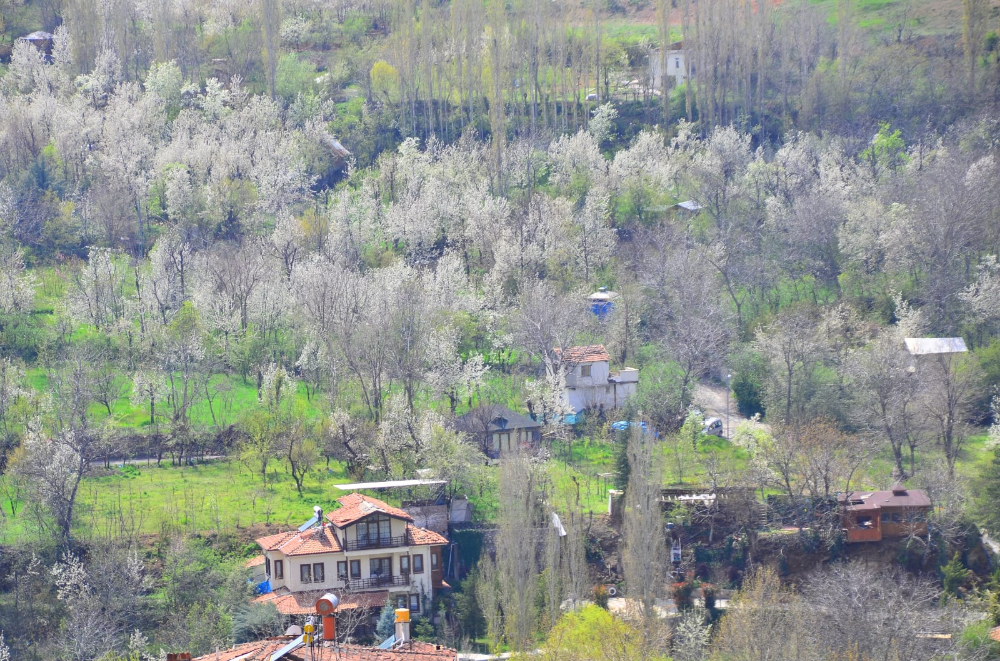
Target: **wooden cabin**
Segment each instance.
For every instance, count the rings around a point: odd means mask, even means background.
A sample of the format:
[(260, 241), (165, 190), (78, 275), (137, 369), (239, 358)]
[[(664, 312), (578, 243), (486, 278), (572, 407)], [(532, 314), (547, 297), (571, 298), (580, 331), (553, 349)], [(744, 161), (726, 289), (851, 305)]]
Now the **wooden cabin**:
[(842, 510), (842, 527), (845, 532), (848, 543), (867, 542), (876, 542), (886, 539), (898, 539), (912, 535), (925, 536), (928, 531), (927, 517), (932, 508), (932, 504), (926, 493), (920, 490), (908, 490), (899, 483), (888, 491), (859, 492), (855, 491), (840, 495), (839, 500)]

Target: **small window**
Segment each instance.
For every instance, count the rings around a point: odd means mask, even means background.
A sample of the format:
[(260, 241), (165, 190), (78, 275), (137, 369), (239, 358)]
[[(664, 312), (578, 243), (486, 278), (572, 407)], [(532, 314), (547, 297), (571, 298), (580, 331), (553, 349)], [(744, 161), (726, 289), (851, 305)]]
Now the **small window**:
[(314, 582), (321, 583), (325, 581), (325, 570), (324, 563), (313, 563), (313, 578)]
[(283, 560), (274, 560), (274, 577), (279, 579), (283, 579)]
[(675, 66), (678, 70), (681, 67), (680, 60), (679, 58), (675, 58)]
[(337, 561), (337, 575), (338, 579), (347, 579), (347, 561)]
[(435, 551), (430, 554), (431, 566), (432, 570), (437, 570), (439, 565), (438, 552)]
[(410, 594), (409, 597), (409, 609), (411, 612), (418, 613), (420, 612), (420, 596), (417, 594)]
[(307, 564), (301, 564), (300, 567), (300, 579), (302, 583), (311, 583), (311, 565)]
[(405, 575), (410, 573), (410, 558), (407, 556), (400, 556), (400, 570), (401, 574)]
[(418, 554), (413, 556), (413, 572), (418, 574), (424, 572), (423, 558), (423, 554)]
[(265, 573), (267, 576), (271, 576), (271, 563), (270, 559), (265, 557)]
[(408, 608), (408, 596), (404, 594), (399, 594), (401, 595), (397, 595), (396, 602), (396, 608)]
[(585, 365), (581, 366), (581, 377), (590, 377), (591, 375), (591, 365)]
[(351, 578), (361, 578), (361, 565), (360, 560), (350, 560), (350, 574)]

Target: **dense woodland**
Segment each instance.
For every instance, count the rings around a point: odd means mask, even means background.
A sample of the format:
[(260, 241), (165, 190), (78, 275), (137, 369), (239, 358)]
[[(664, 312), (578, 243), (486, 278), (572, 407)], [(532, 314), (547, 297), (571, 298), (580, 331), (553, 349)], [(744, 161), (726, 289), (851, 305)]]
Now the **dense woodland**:
[[(168, 650), (204, 653), (285, 630), (274, 608), (251, 606), (244, 561), (256, 552), (253, 533), (296, 524), (334, 499), (330, 479), (407, 478), (426, 468), (476, 504), (477, 525), (497, 532), (496, 544), (414, 630), (421, 637), (457, 647), (526, 652), (554, 659), (986, 659), (998, 652), (987, 631), (1000, 623), (1000, 574), (980, 532), (1000, 534), (1000, 153), (1000, 10), (988, 0), (658, 1), (332, 0), (0, 0), (0, 659), (149, 660)], [(885, 557), (858, 559), (845, 548), (838, 521), (822, 504), (851, 489), (886, 489), (897, 481), (927, 491), (934, 504), (930, 536), (912, 535)], [(639, 393), (620, 411), (594, 411), (567, 425), (565, 348), (600, 342), (615, 366), (640, 369)], [(501, 404), (544, 422), (540, 452), (487, 466), (478, 443), (453, 430), (453, 416)], [(726, 440), (704, 437), (697, 392), (708, 384), (730, 392), (734, 422)], [(728, 488), (741, 495), (717, 506), (660, 510), (664, 485)], [(903, 347), (907, 337), (963, 337), (967, 353), (918, 361)], [(668, 580), (667, 519), (686, 540), (692, 583)], [(607, 497), (593, 485), (609, 476), (625, 492), (623, 521), (602, 539)], [(630, 621), (608, 615), (602, 584), (614, 581), (640, 608)], [(564, 517), (569, 537), (520, 543), (554, 511)], [(688, 84), (652, 74), (669, 50), (682, 50)], [(601, 286), (620, 294), (609, 316), (592, 315), (585, 297)], [(708, 605), (713, 587), (740, 590), (724, 614)], [(643, 421), (659, 435), (611, 430), (617, 420)], [(653, 604), (671, 596), (684, 614), (664, 621)], [(38, 29), (53, 32), (50, 50), (17, 38)], [(560, 606), (583, 598), (598, 604), (564, 614)], [(175, 479), (183, 484), (165, 496), (156, 483)]]

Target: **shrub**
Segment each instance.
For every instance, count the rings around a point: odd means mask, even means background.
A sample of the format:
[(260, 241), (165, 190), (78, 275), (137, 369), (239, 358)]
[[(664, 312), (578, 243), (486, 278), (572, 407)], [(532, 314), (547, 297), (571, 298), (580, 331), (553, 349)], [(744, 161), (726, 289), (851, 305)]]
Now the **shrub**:
[(609, 598), (608, 589), (603, 585), (599, 584), (594, 587), (593, 594), (593, 599), (596, 605), (604, 610), (608, 610), (608, 602)]
[(693, 606), (692, 594), (694, 590), (694, 585), (689, 581), (674, 583), (672, 586), (672, 597), (675, 605), (678, 611), (689, 609)]

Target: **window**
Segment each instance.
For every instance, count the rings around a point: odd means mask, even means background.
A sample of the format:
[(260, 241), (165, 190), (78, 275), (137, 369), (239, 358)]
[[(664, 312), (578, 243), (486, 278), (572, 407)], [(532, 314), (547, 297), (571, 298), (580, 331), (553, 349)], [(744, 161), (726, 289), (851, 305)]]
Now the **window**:
[(870, 529), (875, 527), (872, 520), (871, 516), (858, 516), (856, 520), (857, 526), (859, 528), (866, 529)]
[(585, 365), (581, 366), (581, 377), (590, 377), (591, 375), (591, 365)]
[(350, 578), (361, 578), (361, 569), (360, 560), (350, 560)]
[(266, 576), (270, 577), (271, 575), (271, 563), (270, 559), (265, 557), (265, 572)]
[(680, 59), (681, 58), (675, 58), (675, 66), (678, 70), (679, 69), (681, 68)]
[(311, 565), (307, 564), (301, 564), (300, 567), (300, 579), (302, 583), (311, 583)]
[(410, 558), (407, 556), (400, 556), (400, 573), (407, 576), (410, 572)]
[(314, 563), (312, 567), (313, 578), (314, 582), (321, 583), (325, 581), (325, 570), (324, 563)]
[(358, 548), (377, 547), (381, 545), (388, 545), (391, 537), (390, 527), (391, 523), (390, 517), (382, 514), (378, 514), (370, 517), (365, 521), (359, 522), (356, 527), (358, 544)]
[(409, 597), (409, 608), (411, 612), (418, 613), (420, 612), (420, 596), (417, 594), (410, 594)]
[(379, 579), (380, 584), (384, 581), (388, 581), (392, 575), (392, 557), (374, 558), (370, 559), (370, 576), (374, 579)]
[(396, 598), (396, 608), (408, 608), (408, 595), (403, 594), (399, 594)]
[(283, 579), (283, 560), (274, 560), (274, 577), (279, 579)]
[(434, 551), (430, 553), (431, 565), (432, 570), (437, 570), (439, 564), (438, 551)]
[(337, 579), (347, 579), (347, 561), (337, 561)]
[(413, 556), (413, 573), (423, 573), (424, 569), (423, 560), (423, 554), (418, 554)]

